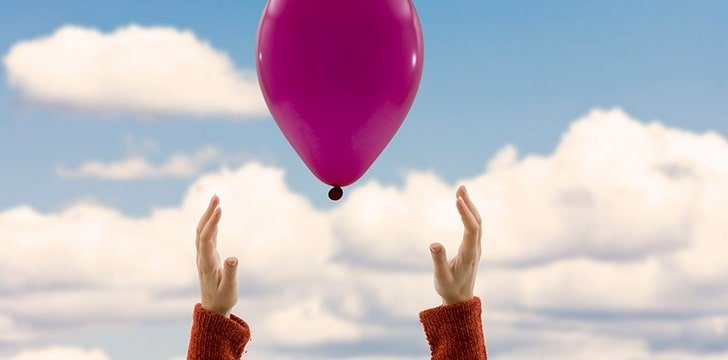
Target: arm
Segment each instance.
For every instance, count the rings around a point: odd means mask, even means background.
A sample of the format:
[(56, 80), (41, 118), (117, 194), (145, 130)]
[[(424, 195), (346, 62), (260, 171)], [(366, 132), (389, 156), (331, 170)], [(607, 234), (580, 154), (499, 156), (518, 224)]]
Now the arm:
[(470, 360), (483, 360), (487, 359), (481, 316), (481, 300), (472, 295), (479, 261), (481, 256), (482, 220), (475, 206), (472, 202), (465, 188), (461, 186), (457, 191), (457, 200), (456, 205), (465, 229), (462, 242), (457, 255), (448, 262), (444, 246), (438, 243), (431, 244), (430, 249), (434, 265), (434, 281), (435, 289), (442, 299), (442, 305), (420, 312), (420, 320), (423, 325), (433, 360), (465, 359)]
[(196, 240), (198, 273), (201, 290), (201, 303), (195, 306), (187, 360), (236, 360), (241, 358), (250, 336), (249, 326), (241, 319), (230, 313), (237, 301), (238, 297), (236, 274), (238, 260), (232, 257), (227, 259), (222, 266), (219, 254), (216, 249), (218, 225), (221, 217), (221, 210), (218, 206), (220, 201), (217, 196), (213, 196), (206, 211), (203, 215), (198, 226)]

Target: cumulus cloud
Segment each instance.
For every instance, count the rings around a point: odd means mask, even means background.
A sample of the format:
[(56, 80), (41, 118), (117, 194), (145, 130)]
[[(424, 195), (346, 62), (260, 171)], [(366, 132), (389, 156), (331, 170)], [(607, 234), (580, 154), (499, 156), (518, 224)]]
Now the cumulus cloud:
[[(9, 293), (0, 303), (13, 320), (33, 325), (70, 327), (94, 323), (186, 317), (196, 296), (192, 235), (199, 215), (212, 192), (222, 197), (221, 254), (240, 256), (241, 301), (236, 309), (250, 321), (255, 332), (250, 354), (270, 354), (270, 358), (322, 359), (333, 358), (418, 358), (427, 353), (416, 315), (419, 310), (437, 304), (430, 273), (429, 242), (440, 241), (453, 253), (462, 234), (453, 196), (457, 183), (448, 183), (431, 173), (411, 172), (402, 186), (389, 186), (373, 181), (352, 189), (342, 203), (329, 210), (317, 209), (287, 185), (282, 170), (252, 162), (241, 167), (207, 174), (194, 182), (178, 206), (158, 209), (145, 218), (134, 218), (100, 205), (78, 204), (57, 213), (44, 213), (22, 206), (0, 212), (0, 290)], [(554, 358), (667, 359), (727, 359), (725, 338), (728, 330), (728, 264), (725, 260), (728, 204), (728, 143), (721, 135), (710, 132), (700, 134), (637, 121), (621, 110), (594, 110), (571, 125), (552, 154), (519, 156), (517, 149), (509, 145), (489, 160), (483, 155), (484, 173), (458, 181), (467, 184), (486, 221), (484, 258), (476, 289), (485, 301), (486, 336), (494, 359)]]
[(61, 178), (70, 179), (91, 178), (118, 181), (123, 181), (147, 179), (176, 178), (188, 178), (200, 172), (204, 166), (219, 161), (223, 155), (217, 147), (207, 146), (191, 154), (176, 153), (171, 156), (162, 164), (153, 164), (142, 154), (131, 154), (124, 159), (108, 162), (90, 160), (84, 162), (75, 168), (68, 168), (63, 165), (59, 165), (56, 170), (56, 174)]
[(550, 340), (550, 344), (545, 352), (543, 348), (532, 348), (526, 347), (518, 349), (509, 354), (495, 357), (499, 360), (528, 360), (532, 359), (555, 360), (581, 360), (585, 359), (594, 360), (628, 359), (633, 360), (723, 360), (728, 358), (728, 352), (721, 352), (713, 354), (692, 353), (679, 351), (655, 351), (640, 339), (620, 338), (608, 338), (582, 333), (565, 333), (553, 332), (540, 335)]
[[(363, 327), (356, 323), (331, 314), (320, 299), (315, 297), (275, 311), (267, 317), (264, 325), (270, 334), (278, 337), (277, 342), (291, 346), (317, 344), (326, 341), (353, 341), (361, 339), (364, 333)], [(291, 338), (292, 332), (298, 335)], [(372, 333), (377, 330), (372, 329)]]
[(189, 235), (194, 233), (198, 218), (213, 192), (221, 196), (225, 215), (220, 235), (231, 240), (220, 244), (222, 249), (241, 255), (241, 262), (246, 264), (244, 271), (251, 271), (258, 280), (265, 282), (283, 281), (315, 271), (313, 264), (322, 263), (329, 256), (332, 238), (324, 214), (318, 214), (303, 197), (290, 192), (285, 184), (282, 171), (255, 163), (250, 163), (236, 170), (222, 170), (218, 173), (203, 176), (193, 184), (178, 208), (157, 209), (149, 218), (131, 218), (103, 206), (92, 204), (78, 204), (56, 214), (43, 214), (27, 207), (18, 207), (0, 213), (0, 238), (10, 251), (4, 251), (0, 257), (0, 287), (20, 288), (33, 284), (37, 285), (64, 284), (71, 287), (80, 286), (131, 289), (175, 288), (190, 284), (194, 279), (195, 271), (179, 272), (194, 263), (194, 247)]
[(91, 28), (67, 25), (44, 37), (21, 41), (13, 45), (3, 59), (9, 86), (18, 90), (27, 102), (103, 114), (128, 114), (157, 117), (168, 115), (214, 116), (218, 115), (241, 118), (264, 115), (266, 111), (256, 80), (251, 71), (236, 68), (229, 56), (196, 36), (192, 31), (166, 27), (148, 27), (129, 25), (107, 33)]
[[(567, 258), (586, 257), (599, 260), (626, 261), (685, 248), (706, 227), (712, 227), (705, 241), (713, 239), (722, 225), (717, 221), (704, 222), (725, 204), (725, 187), (721, 185), (728, 171), (728, 157), (725, 139), (716, 133), (697, 134), (666, 128), (658, 123), (640, 124), (618, 109), (610, 112), (594, 111), (573, 125), (563, 136), (555, 152), (547, 156), (529, 155), (517, 161), (515, 148), (509, 146), (492, 158), (489, 170), (479, 176), (461, 181), (471, 187), (489, 228), (488, 262), (504, 265), (519, 266)], [(409, 175), (403, 188), (386, 187), (374, 182), (362, 186), (342, 207), (339, 213), (342, 231), (352, 244), (377, 244), (355, 250), (362, 260), (378, 259), (400, 264), (403, 256), (416, 250), (410, 238), (436, 242), (450, 237), (457, 230), (451, 213), (452, 187), (430, 173), (414, 173)], [(422, 266), (429, 266), (427, 256), (420, 260)], [(710, 265), (722, 266), (717, 260)]]
[(48, 348), (27, 350), (20, 352), (14, 356), (1, 358), (3, 360), (46, 360), (50, 359), (57, 360), (108, 360), (110, 359), (106, 353), (99, 349), (95, 349), (87, 350), (82, 348), (72, 347), (53, 346)]
[(1, 314), (0, 315), (0, 343), (5, 342), (18, 341), (22, 341), (27, 340), (32, 338), (34, 334), (30, 330), (20, 327), (15, 323), (11, 317)]

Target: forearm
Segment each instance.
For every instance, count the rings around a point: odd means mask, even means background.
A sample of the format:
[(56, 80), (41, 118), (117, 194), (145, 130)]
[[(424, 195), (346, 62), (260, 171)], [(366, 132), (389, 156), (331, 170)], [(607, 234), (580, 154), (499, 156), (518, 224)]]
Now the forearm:
[(487, 359), (481, 316), (481, 302), (479, 298), (475, 297), (470, 300), (451, 305), (445, 305), (420, 312), (420, 320), (423, 326), (430, 348), (432, 360), (447, 360), (454, 359), (483, 360)]
[(193, 322), (188, 350), (187, 360), (236, 360), (241, 358), (245, 347), (250, 337), (250, 331), (248, 325), (241, 319), (233, 315), (228, 318), (204, 309), (198, 304), (194, 308)]

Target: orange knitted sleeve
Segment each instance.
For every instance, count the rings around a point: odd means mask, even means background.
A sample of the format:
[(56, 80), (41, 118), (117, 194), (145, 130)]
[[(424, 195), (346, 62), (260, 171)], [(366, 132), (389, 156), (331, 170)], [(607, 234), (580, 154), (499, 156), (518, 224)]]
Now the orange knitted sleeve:
[(470, 300), (451, 305), (444, 305), (420, 312), (420, 320), (424, 327), (425, 334), (430, 347), (432, 360), (485, 360), (487, 357), (481, 317), (481, 301), (477, 296)]
[(244, 351), (245, 346), (250, 338), (250, 331), (246, 322), (240, 318), (234, 315), (230, 315), (230, 319), (202, 308), (201, 304), (197, 304), (194, 309), (193, 320), (187, 358), (189, 360), (237, 360), (241, 358)]

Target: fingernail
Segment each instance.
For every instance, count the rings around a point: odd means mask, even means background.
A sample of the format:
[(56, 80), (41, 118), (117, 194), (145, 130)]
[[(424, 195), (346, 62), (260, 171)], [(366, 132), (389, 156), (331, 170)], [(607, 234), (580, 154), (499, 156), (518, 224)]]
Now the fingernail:
[(430, 250), (434, 253), (440, 252), (439, 251), (439, 247), (435, 245), (431, 245), (430, 248)]
[(231, 258), (233, 259), (228, 259), (228, 265), (232, 267), (237, 265), (238, 260), (235, 258)]

